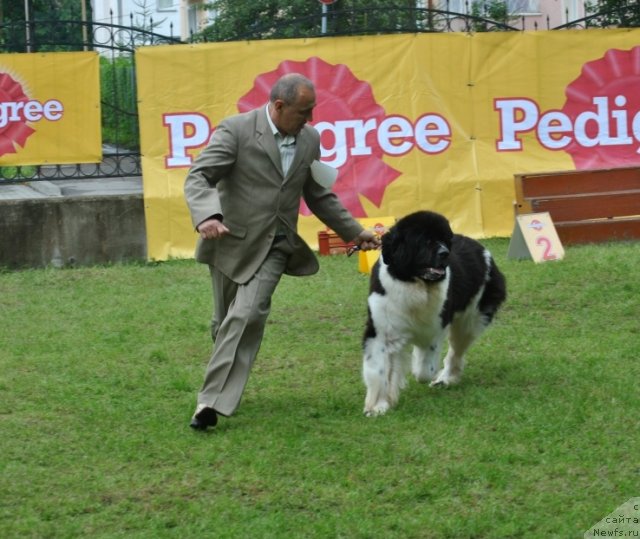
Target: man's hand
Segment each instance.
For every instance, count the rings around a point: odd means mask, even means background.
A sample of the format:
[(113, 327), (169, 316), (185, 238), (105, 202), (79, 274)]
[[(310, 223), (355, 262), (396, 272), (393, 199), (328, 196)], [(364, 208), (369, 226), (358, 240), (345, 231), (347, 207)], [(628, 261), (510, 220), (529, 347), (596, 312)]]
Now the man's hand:
[(379, 248), (381, 244), (380, 238), (376, 235), (373, 231), (365, 229), (357, 236), (352, 240), (360, 249), (365, 251)]
[(204, 221), (197, 226), (197, 230), (203, 239), (216, 239), (228, 233), (229, 233), (229, 229), (220, 221), (214, 218), (211, 218)]

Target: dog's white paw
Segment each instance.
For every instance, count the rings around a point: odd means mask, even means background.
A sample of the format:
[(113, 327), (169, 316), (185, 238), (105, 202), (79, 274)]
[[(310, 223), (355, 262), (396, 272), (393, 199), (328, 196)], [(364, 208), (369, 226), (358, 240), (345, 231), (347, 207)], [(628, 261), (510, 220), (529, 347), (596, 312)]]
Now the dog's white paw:
[(383, 415), (389, 410), (390, 406), (387, 401), (378, 401), (374, 406), (370, 407), (365, 407), (364, 413), (367, 417), (371, 417)]
[(412, 373), (417, 382), (424, 384), (428, 382), (433, 382), (438, 374), (438, 369), (437, 365), (428, 364), (419, 368), (414, 368)]
[(458, 384), (460, 382), (461, 376), (452, 374), (443, 369), (438, 374), (436, 378), (430, 383), (430, 387), (447, 387)]

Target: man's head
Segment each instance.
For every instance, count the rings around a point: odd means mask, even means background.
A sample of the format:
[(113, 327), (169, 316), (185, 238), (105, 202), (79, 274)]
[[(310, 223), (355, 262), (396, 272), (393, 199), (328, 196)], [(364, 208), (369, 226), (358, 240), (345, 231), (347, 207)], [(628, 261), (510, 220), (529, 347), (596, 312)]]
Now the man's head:
[(316, 104), (316, 100), (314, 85), (308, 78), (296, 73), (290, 73), (280, 78), (271, 89), (270, 98), (270, 113), (272, 121), (281, 133), (296, 136), (308, 121), (312, 121), (312, 111)]

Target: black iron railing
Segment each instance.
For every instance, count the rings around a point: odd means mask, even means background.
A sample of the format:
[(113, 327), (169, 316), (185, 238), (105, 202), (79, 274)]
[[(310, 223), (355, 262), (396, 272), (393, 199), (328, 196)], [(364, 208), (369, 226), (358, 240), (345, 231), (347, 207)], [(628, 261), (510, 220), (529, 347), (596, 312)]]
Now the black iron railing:
[(100, 69), (103, 146), (103, 160), (99, 163), (89, 164), (22, 166), (0, 166), (0, 183), (20, 183), (28, 181), (105, 178), (116, 177), (141, 177), (138, 116), (135, 77), (135, 49), (141, 46), (182, 43), (178, 38), (162, 35), (137, 27), (131, 16), (131, 26), (113, 24), (66, 20), (44, 20), (13, 22), (0, 24), (0, 52), (10, 53), (90, 50), (100, 53)]
[[(0, 24), (0, 52), (36, 52), (93, 50), (99, 52), (101, 60), (101, 95), (103, 140), (105, 144), (103, 162), (95, 164), (0, 167), (0, 183), (18, 183), (27, 181), (141, 176), (138, 117), (135, 77), (135, 50), (141, 46), (182, 43), (178, 37), (161, 35), (153, 32), (153, 19), (149, 20), (145, 28), (138, 26), (131, 14), (129, 26), (103, 22), (34, 20)], [(450, 2), (436, 4), (447, 9), (400, 8), (396, 7), (343, 10), (337, 9), (328, 10), (324, 19), (317, 15), (264, 22), (243, 29), (235, 35), (217, 39), (211, 28), (191, 37), (190, 42), (222, 40), (250, 40), (404, 33), (521, 31), (525, 29), (525, 17), (505, 14), (497, 21), (490, 18), (491, 6), (465, 1), (465, 14), (449, 10)], [(586, 2), (585, 11), (591, 15), (550, 29), (548, 20), (546, 25), (549, 30), (602, 27), (632, 27), (640, 25), (640, 0), (629, 0), (612, 8), (598, 10), (598, 2)]]

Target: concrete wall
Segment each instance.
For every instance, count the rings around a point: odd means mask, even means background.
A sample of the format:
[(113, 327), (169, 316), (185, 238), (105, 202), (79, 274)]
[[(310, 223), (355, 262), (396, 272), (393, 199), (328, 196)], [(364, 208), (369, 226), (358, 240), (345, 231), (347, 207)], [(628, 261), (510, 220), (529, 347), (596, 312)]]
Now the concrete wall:
[(0, 266), (13, 269), (47, 267), (84, 266), (134, 260), (146, 260), (147, 254), (143, 194), (105, 196), (52, 197), (16, 200), (0, 200)]

